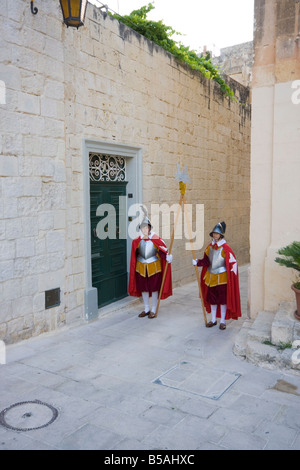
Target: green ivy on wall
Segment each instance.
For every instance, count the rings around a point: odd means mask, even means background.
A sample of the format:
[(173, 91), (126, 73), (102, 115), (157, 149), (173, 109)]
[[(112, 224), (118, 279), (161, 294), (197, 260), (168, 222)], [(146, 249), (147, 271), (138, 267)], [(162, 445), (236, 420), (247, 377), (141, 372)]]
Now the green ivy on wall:
[(171, 38), (174, 34), (181, 35), (170, 26), (164, 25), (161, 20), (156, 22), (147, 19), (147, 14), (155, 8), (152, 2), (146, 6), (144, 6), (137, 10), (132, 11), (129, 15), (123, 16), (116, 14), (111, 15), (137, 32), (160, 46), (172, 54), (180, 61), (187, 64), (192, 68), (199, 71), (207, 78), (212, 79), (220, 85), (221, 89), (226, 96), (234, 99), (234, 93), (221, 76), (217, 67), (213, 65), (208, 55), (201, 57), (197, 56), (196, 52), (190, 49), (179, 42), (175, 41)]

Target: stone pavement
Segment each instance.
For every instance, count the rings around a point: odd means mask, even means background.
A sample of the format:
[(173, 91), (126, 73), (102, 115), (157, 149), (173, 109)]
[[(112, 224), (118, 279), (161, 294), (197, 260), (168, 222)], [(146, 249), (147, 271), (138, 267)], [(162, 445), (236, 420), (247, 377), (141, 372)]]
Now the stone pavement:
[(300, 449), (300, 371), (261, 368), (233, 354), (235, 339), (247, 318), (247, 267), (240, 267), (240, 280), (243, 317), (237, 321), (229, 321), (224, 332), (217, 327), (205, 329), (196, 282), (175, 289), (172, 297), (161, 302), (157, 319), (137, 318), (143, 306), (138, 300), (122, 302), (103, 310), (100, 317), (93, 322), (47, 334), (7, 347), (7, 363), (0, 366), (0, 449), (32, 450), (69, 449), (103, 449), (112, 452), (118, 450), (221, 450)]

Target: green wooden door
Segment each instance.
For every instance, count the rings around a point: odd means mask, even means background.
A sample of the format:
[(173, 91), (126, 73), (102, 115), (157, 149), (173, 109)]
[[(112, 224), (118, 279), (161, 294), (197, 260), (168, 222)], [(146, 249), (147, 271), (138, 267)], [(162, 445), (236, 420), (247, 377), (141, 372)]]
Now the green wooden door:
[[(120, 222), (120, 211), (124, 210), (120, 204), (122, 197), (126, 196), (126, 186), (127, 182), (90, 182), (91, 238), (92, 285), (98, 289), (98, 308), (107, 305), (128, 295), (127, 276), (127, 254), (126, 246), (127, 242), (124, 233), (120, 235), (119, 220)], [(121, 214), (124, 218), (126, 214)]]

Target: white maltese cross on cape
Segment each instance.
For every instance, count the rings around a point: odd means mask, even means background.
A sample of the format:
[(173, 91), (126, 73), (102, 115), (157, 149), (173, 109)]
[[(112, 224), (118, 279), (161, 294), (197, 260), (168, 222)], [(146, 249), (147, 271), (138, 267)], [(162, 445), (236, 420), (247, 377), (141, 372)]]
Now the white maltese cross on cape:
[(236, 259), (231, 252), (230, 255), (229, 262), (231, 266), (232, 262), (233, 264), (231, 267), (231, 271), (233, 271), (236, 276), (237, 274), (237, 263)]

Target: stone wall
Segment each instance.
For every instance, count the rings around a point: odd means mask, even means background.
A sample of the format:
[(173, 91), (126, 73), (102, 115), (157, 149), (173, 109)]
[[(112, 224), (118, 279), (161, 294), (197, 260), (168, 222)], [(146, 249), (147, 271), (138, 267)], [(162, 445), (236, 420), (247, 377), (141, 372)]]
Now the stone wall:
[[(10, 343), (84, 320), (84, 295), (87, 283), (86, 266), (85, 187), (83, 142), (87, 140), (138, 149), (142, 156), (142, 201), (149, 209), (153, 203), (177, 204), (180, 194), (174, 178), (178, 161), (182, 169), (186, 163), (191, 181), (186, 194), (187, 203), (205, 205), (205, 245), (209, 240), (208, 233), (220, 218), (228, 223), (227, 238), (236, 253), (240, 264), (249, 262), (250, 160), (250, 107), (224, 98), (217, 84), (178, 62), (162, 49), (89, 4), (84, 28), (76, 30), (63, 26), (59, 3), (46, 0), (39, 2), (37, 15), (31, 15), (29, 1), (5, 1), (1, 8), (0, 36), (3, 46), (1, 50), (0, 79), (5, 83), (5, 99), (0, 105), (1, 126), (0, 187), (1, 194), (0, 249), (0, 338)], [(173, 280), (175, 286), (195, 279), (191, 252), (185, 250), (185, 240), (174, 240)], [(45, 291), (60, 286), (61, 296), (59, 306), (45, 310)], [(237, 94), (247, 101), (248, 91), (236, 82), (232, 82)]]
[(245, 43), (240, 44), (229, 47), (223, 48), (220, 51), (220, 56), (212, 58), (213, 63), (217, 66), (220, 71), (225, 73), (235, 80), (247, 87), (251, 87), (252, 75), (252, 71), (254, 59), (253, 40)]
[(250, 234), (251, 256), (250, 293), (250, 311), (253, 318), (261, 310), (276, 310), (281, 301), (291, 301), (295, 298), (290, 286), (296, 274), (290, 270), (280, 266), (274, 262), (278, 249), (300, 238), (300, 196), (299, 185), (300, 163), (299, 155), (300, 141), (300, 102), (299, 98), (300, 80), (300, 2), (293, 0), (255, 0), (255, 21), (254, 42), (255, 58), (253, 70), (252, 107), (253, 111), (251, 153), (251, 225)]

